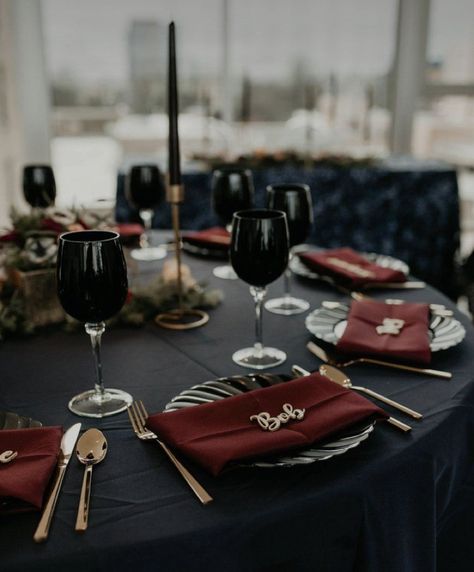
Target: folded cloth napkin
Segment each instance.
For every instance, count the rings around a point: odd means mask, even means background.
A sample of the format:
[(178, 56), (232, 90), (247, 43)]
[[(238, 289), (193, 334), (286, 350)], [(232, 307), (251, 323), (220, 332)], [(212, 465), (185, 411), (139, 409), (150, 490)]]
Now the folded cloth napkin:
[(209, 246), (214, 248), (227, 249), (230, 245), (231, 238), (229, 233), (225, 228), (219, 227), (213, 227), (200, 231), (182, 233), (182, 240), (194, 244), (201, 246)]
[(120, 239), (123, 244), (131, 244), (138, 241), (140, 237), (144, 231), (144, 227), (137, 223), (117, 223), (117, 231), (120, 235)]
[[(154, 414), (148, 418), (147, 425), (166, 443), (174, 447), (215, 475), (219, 474), (229, 463), (264, 455), (274, 454), (309, 446), (363, 420), (386, 419), (385, 412), (364, 398), (315, 373), (310, 376), (256, 390), (211, 403), (178, 410), (174, 412)], [(284, 412), (286, 403), (296, 409), (306, 409), (303, 419), (290, 419), (274, 431), (264, 430), (256, 420), (250, 420), (251, 416), (267, 411), (273, 418)]]
[[(431, 359), (430, 341), (428, 332), (429, 324), (429, 308), (428, 304), (415, 303), (391, 304), (370, 300), (352, 301), (348, 317), (347, 327), (337, 344), (337, 348), (344, 352), (365, 355), (389, 356), (404, 361), (416, 362), (422, 364), (428, 364)], [(394, 327), (400, 333), (383, 333), (387, 328), (381, 328), (381, 333), (377, 333), (377, 327), (383, 326), (386, 319), (386, 325), (390, 330), (390, 320), (402, 320), (403, 324), (400, 328)]]
[(406, 281), (406, 277), (404, 273), (400, 271), (382, 267), (374, 263), (369, 261), (364, 257), (350, 248), (339, 248), (317, 252), (303, 252), (298, 254), (301, 261), (310, 269), (314, 271), (331, 277), (342, 285), (350, 287), (361, 287), (365, 285), (389, 282), (402, 282)]
[(45, 491), (53, 471), (56, 465), (63, 431), (61, 427), (38, 428), (7, 430), (0, 431), (0, 460), (6, 451), (12, 451), (18, 453), (14, 459), (7, 463), (0, 462), (0, 512), (8, 512), (28, 510), (41, 508)]

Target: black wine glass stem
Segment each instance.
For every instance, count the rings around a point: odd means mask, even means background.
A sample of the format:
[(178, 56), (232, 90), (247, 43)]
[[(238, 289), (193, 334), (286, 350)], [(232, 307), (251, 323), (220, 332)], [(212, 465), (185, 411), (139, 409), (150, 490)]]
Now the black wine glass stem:
[(256, 316), (255, 330), (256, 336), (256, 340), (254, 345), (256, 357), (262, 356), (264, 347), (263, 344), (263, 323), (262, 306), (266, 293), (266, 287), (254, 287), (250, 287), (250, 291), (254, 299)]
[(99, 398), (103, 396), (105, 391), (104, 389), (102, 369), (101, 352), (101, 339), (102, 335), (105, 330), (105, 322), (100, 322), (98, 323), (85, 323), (85, 329), (91, 338), (92, 351), (94, 359), (94, 363), (96, 372), (95, 391)]
[(139, 214), (144, 224), (145, 230), (141, 240), (142, 244), (142, 248), (146, 248), (149, 247), (149, 236), (151, 232), (152, 228), (153, 210), (149, 209), (140, 209)]

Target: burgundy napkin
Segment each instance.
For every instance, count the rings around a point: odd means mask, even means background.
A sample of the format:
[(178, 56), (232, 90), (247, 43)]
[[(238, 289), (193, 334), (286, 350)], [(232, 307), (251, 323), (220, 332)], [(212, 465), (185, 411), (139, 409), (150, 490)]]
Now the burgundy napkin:
[(18, 453), (17, 457), (7, 464), (0, 463), (0, 512), (8, 512), (16, 510), (41, 509), (44, 493), (57, 462), (63, 430), (59, 427), (38, 428), (7, 430), (0, 431), (0, 453), (10, 450)]
[[(173, 412), (156, 414), (148, 417), (147, 426), (158, 434), (161, 439), (201, 465), (214, 475), (219, 474), (230, 462), (302, 448), (328, 437), (363, 420), (386, 419), (385, 412), (367, 400), (315, 373), (310, 376), (260, 389), (211, 403), (187, 408)], [(303, 420), (292, 419), (278, 430), (273, 432), (263, 430), (250, 416), (265, 412), (275, 416), (281, 413), (286, 402), (296, 408), (306, 410)]]
[(215, 248), (227, 249), (230, 245), (230, 241), (231, 241), (229, 232), (225, 228), (219, 227), (213, 227), (201, 231), (189, 232), (183, 233), (182, 238), (183, 240), (196, 245), (205, 247), (208, 246)]
[(144, 227), (137, 223), (117, 223), (117, 231), (120, 235), (120, 239), (123, 244), (128, 245), (132, 244), (138, 241), (140, 237), (144, 231)]
[[(402, 282), (406, 281), (406, 277), (404, 273), (400, 271), (382, 267), (369, 261), (358, 253), (350, 248), (343, 248), (333, 249), (320, 252), (305, 252), (297, 254), (301, 261), (310, 269), (318, 273), (326, 275), (331, 277), (338, 282), (349, 287), (360, 287), (369, 284), (374, 284), (388, 282)], [(347, 264), (355, 266), (352, 270), (348, 265)]]
[[(348, 317), (347, 327), (343, 335), (337, 344), (337, 348), (344, 352), (362, 355), (372, 355), (392, 357), (400, 360), (428, 364), (431, 359), (430, 342), (428, 333), (429, 321), (429, 305), (419, 303), (389, 304), (371, 300), (352, 301)], [(376, 327), (382, 324), (385, 318), (403, 319), (405, 323), (398, 335), (384, 334), (377, 334)]]

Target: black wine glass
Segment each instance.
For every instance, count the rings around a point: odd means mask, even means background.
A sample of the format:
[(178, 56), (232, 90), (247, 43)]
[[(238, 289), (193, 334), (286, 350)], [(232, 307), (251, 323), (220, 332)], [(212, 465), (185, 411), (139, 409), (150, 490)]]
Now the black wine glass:
[(132, 396), (121, 390), (104, 388), (101, 357), (101, 338), (105, 328), (105, 321), (118, 313), (126, 300), (128, 289), (127, 270), (118, 234), (110, 231), (78, 231), (62, 234), (59, 240), (57, 268), (58, 295), (63, 308), (70, 316), (84, 323), (86, 332), (90, 335), (95, 365), (96, 375), (95, 388), (75, 396), (69, 403), (69, 409), (79, 415), (89, 417), (104, 417), (124, 411), (132, 401)]
[[(313, 221), (313, 212), (310, 188), (304, 184), (282, 184), (267, 186), (267, 205), (269, 209), (281, 210), (286, 213), (289, 231), (290, 248), (302, 243), (306, 240), (310, 232)], [(284, 274), (284, 296), (268, 300), (265, 304), (265, 308), (272, 313), (291, 315), (301, 313), (309, 309), (310, 305), (308, 301), (291, 296), (290, 287), (291, 271), (288, 266)], [(290, 249), (290, 261), (292, 255)]]
[(230, 256), (232, 265), (239, 278), (250, 285), (250, 291), (254, 299), (256, 312), (256, 341), (254, 346), (239, 350), (233, 354), (233, 361), (239, 365), (255, 369), (267, 369), (283, 363), (286, 359), (286, 354), (281, 350), (269, 347), (264, 347), (262, 339), (262, 305), (266, 292), (266, 286), (277, 279), (284, 271), (288, 263), (289, 241), (286, 215), (283, 211), (256, 209), (236, 212), (233, 217)]
[(167, 253), (165, 248), (161, 246), (154, 247), (150, 245), (150, 237), (152, 229), (152, 222), (154, 211), (159, 204), (165, 199), (165, 189), (162, 176), (157, 165), (151, 164), (139, 164), (131, 167), (125, 181), (125, 194), (127, 199), (132, 206), (137, 209), (145, 227), (145, 231), (141, 237), (140, 242), (140, 248), (132, 250), (131, 255), (135, 260), (148, 261), (158, 260), (165, 257)]
[[(219, 218), (229, 232), (231, 232), (233, 214), (237, 211), (250, 209), (253, 205), (254, 195), (254, 186), (252, 173), (250, 170), (241, 168), (237, 166), (228, 165), (217, 169), (213, 172), (211, 184), (211, 197), (212, 207)], [(213, 273), (215, 276), (223, 279), (238, 279), (231, 265), (227, 264), (214, 268)]]
[(23, 191), (25, 199), (32, 208), (36, 209), (43, 209), (54, 205), (56, 194), (56, 187), (54, 174), (51, 165), (34, 164), (24, 166), (23, 171)]

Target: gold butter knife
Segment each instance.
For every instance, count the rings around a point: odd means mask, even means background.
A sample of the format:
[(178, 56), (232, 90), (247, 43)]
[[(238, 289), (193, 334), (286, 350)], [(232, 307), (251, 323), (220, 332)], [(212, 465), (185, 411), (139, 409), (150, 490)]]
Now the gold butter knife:
[(69, 428), (63, 435), (60, 448), (60, 453), (53, 482), (53, 486), (34, 535), (34, 541), (38, 543), (43, 542), (48, 538), (49, 530), (57, 501), (66, 470), (74, 449), (81, 427), (81, 423), (77, 423)]

